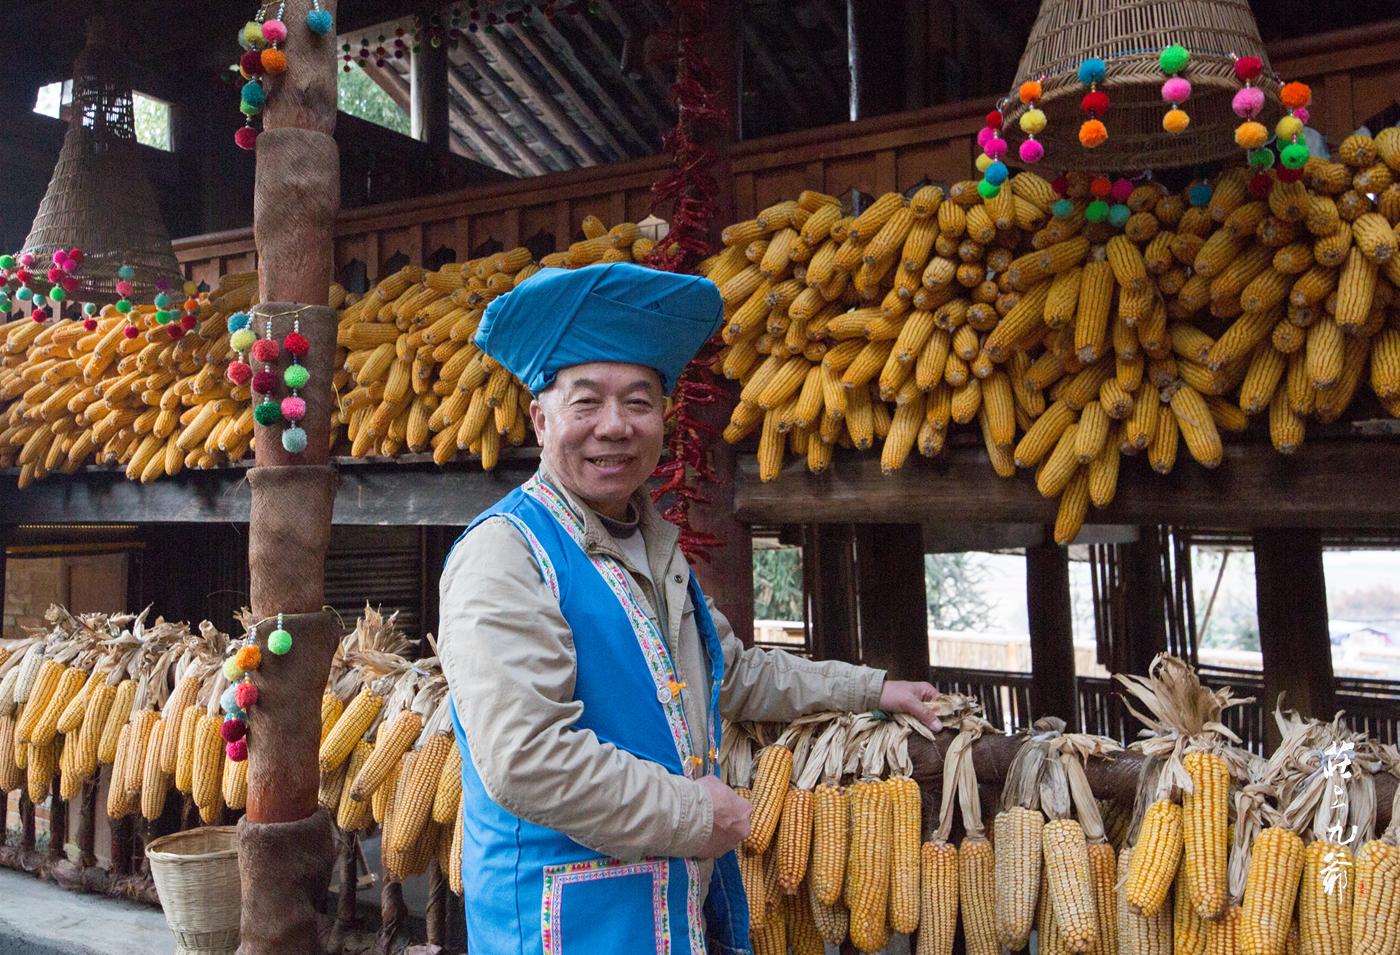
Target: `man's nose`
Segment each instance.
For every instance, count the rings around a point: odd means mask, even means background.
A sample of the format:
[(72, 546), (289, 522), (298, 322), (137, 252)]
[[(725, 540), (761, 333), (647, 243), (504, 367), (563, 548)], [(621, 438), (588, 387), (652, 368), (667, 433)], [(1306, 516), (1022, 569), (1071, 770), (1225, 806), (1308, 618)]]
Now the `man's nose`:
[(616, 439), (625, 437), (629, 427), (626, 418), (617, 404), (609, 402), (604, 404), (596, 426), (596, 433), (600, 436)]

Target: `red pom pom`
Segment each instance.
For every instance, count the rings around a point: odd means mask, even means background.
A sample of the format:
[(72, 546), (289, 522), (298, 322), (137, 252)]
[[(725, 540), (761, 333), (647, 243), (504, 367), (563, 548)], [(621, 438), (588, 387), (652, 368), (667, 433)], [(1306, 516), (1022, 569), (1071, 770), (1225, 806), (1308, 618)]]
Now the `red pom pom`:
[(16, 281), (21, 285), (27, 285), (32, 277), (31, 273), (25, 268), (19, 268), (14, 274)]
[(305, 356), (309, 350), (309, 342), (306, 337), (297, 332), (291, 332), (286, 335), (283, 340), (283, 346), (290, 355), (300, 358)]
[(1262, 74), (1263, 64), (1260, 58), (1252, 56), (1246, 56), (1235, 60), (1234, 70), (1237, 77), (1241, 82), (1252, 81)]
[(235, 141), (236, 145), (245, 150), (254, 150), (258, 131), (250, 126), (239, 127), (235, 134)]
[(260, 339), (255, 341), (251, 348), (252, 357), (258, 362), (272, 362), (279, 356), (280, 349), (276, 341), (271, 339)]
[(1292, 169), (1285, 167), (1281, 167), (1276, 170), (1276, 175), (1279, 182), (1290, 183), (1298, 181), (1302, 179), (1304, 171), (1302, 168)]
[(1133, 192), (1134, 186), (1131, 180), (1126, 178), (1120, 178), (1114, 181), (1110, 194), (1115, 202), (1125, 203)]
[(239, 708), (246, 710), (258, 703), (259, 693), (257, 686), (248, 680), (239, 683), (235, 691), (235, 700)]
[(185, 334), (185, 330), (178, 324), (172, 324), (167, 326), (167, 332), (172, 339), (180, 339)]
[(1065, 195), (1069, 187), (1069, 181), (1066, 175), (1062, 174), (1055, 177), (1051, 183), (1053, 191), (1058, 195), (1062, 196)]
[(247, 730), (246, 724), (242, 719), (230, 718), (222, 722), (220, 730), (221, 735), (225, 742), (230, 743), (241, 740), (246, 736)]
[(134, 339), (139, 333), (138, 329), (135, 325), (129, 324), (123, 329), (124, 336), (129, 339)]
[(1100, 90), (1093, 90), (1085, 95), (1081, 102), (1081, 110), (1095, 116), (1102, 116), (1109, 107), (1109, 97)]
[(237, 360), (230, 362), (226, 370), (226, 377), (233, 385), (240, 386), (247, 384), (250, 380), (252, 376), (252, 369), (248, 364), (242, 361)]
[(1260, 172), (1252, 176), (1248, 184), (1248, 191), (1255, 199), (1261, 199), (1267, 196), (1271, 189), (1273, 184), (1272, 178), (1268, 173)]
[(187, 313), (180, 318), (180, 327), (187, 331), (194, 329), (197, 324), (197, 316), (193, 314)]
[(70, 275), (62, 278), (59, 283), (64, 290), (71, 295), (76, 293), (79, 288), (79, 281), (74, 277)]
[(1090, 193), (1097, 198), (1105, 198), (1110, 195), (1112, 188), (1110, 180), (1104, 177), (1095, 177), (1090, 184)]
[(997, 110), (992, 110), (985, 116), (985, 125), (990, 128), (1000, 128), (1003, 121), (1003, 117), (1001, 111)]
[(69, 251), (68, 255), (76, 268), (83, 260), (83, 254), (80, 248), (75, 247)]
[(276, 386), (276, 377), (272, 371), (266, 370), (260, 370), (252, 377), (252, 392), (259, 394), (270, 394)]
[(249, 77), (257, 75), (261, 75), (264, 71), (260, 54), (258, 50), (248, 50), (242, 53), (239, 62), (240, 68), (245, 75)]
[(46, 273), (47, 280), (52, 284), (57, 284), (63, 276), (63, 270), (57, 266), (53, 266), (48, 269)]
[(88, 318), (83, 321), (84, 329), (90, 332), (96, 330), (98, 326), (97, 320), (93, 318)]
[(241, 762), (246, 760), (248, 756), (247, 738), (245, 737), (234, 742), (231, 742), (226, 745), (226, 754), (229, 760), (236, 762)]

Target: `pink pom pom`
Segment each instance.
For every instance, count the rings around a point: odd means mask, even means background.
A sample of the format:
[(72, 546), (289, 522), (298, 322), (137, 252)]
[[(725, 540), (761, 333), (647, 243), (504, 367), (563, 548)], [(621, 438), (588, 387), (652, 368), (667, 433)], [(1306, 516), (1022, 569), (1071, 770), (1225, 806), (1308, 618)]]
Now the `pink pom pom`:
[(1007, 142), (999, 137), (994, 137), (988, 141), (984, 148), (987, 155), (994, 159), (999, 159), (1007, 154), (1009, 147)]
[(1124, 178), (1119, 178), (1111, 185), (1110, 196), (1115, 202), (1122, 203), (1126, 202), (1133, 190), (1134, 186), (1131, 180)]
[(236, 145), (245, 150), (253, 150), (255, 147), (256, 139), (258, 134), (257, 130), (249, 126), (239, 127), (235, 134), (235, 141)]
[(63, 261), (68, 257), (66, 251), (62, 249), (58, 249), (51, 255), (51, 260), (54, 265), (62, 265)]
[(246, 760), (248, 756), (247, 738), (245, 737), (234, 742), (231, 742), (226, 745), (226, 754), (229, 760), (236, 762), (241, 762)]
[(137, 337), (139, 333), (138, 328), (134, 325), (129, 324), (123, 328), (123, 335), (128, 339), (133, 339)]
[(978, 130), (976, 137), (976, 141), (979, 148), (986, 149), (987, 145), (992, 139), (996, 137), (996, 129), (985, 126)]
[(306, 404), (304, 399), (296, 396), (288, 396), (281, 401), (281, 411), (284, 418), (293, 422), (302, 420), (306, 412)]
[(1191, 84), (1187, 79), (1180, 77), (1172, 77), (1163, 83), (1161, 93), (1163, 101), (1179, 105), (1188, 99), (1192, 91)]
[(33, 266), (35, 259), (34, 254), (26, 252), (21, 254), (19, 257), (19, 264), (25, 268), (29, 268)]
[(1310, 115), (1308, 107), (1300, 107), (1293, 110), (1293, 115), (1298, 119), (1305, 124), (1308, 122)]
[(271, 339), (259, 339), (251, 346), (251, 353), (255, 361), (264, 362), (272, 362), (279, 356), (280, 348), (276, 341)]
[(233, 384), (237, 386), (241, 386), (246, 384), (251, 380), (252, 374), (252, 369), (248, 364), (242, 361), (237, 360), (230, 362), (225, 373), (228, 380)]
[(127, 280), (121, 280), (116, 283), (116, 290), (118, 294), (123, 297), (130, 297), (134, 290), (133, 282)]
[(278, 43), (286, 39), (287, 33), (287, 29), (284, 21), (276, 19), (266, 21), (262, 25), (262, 34), (265, 41), (269, 43)]
[(239, 708), (245, 710), (257, 704), (259, 696), (259, 692), (257, 686), (248, 680), (239, 683), (235, 691), (235, 701)]
[(1265, 95), (1262, 89), (1255, 87), (1244, 87), (1237, 91), (1232, 100), (1232, 108), (1236, 115), (1243, 119), (1252, 119), (1259, 114), (1265, 104)]
[(1019, 158), (1024, 162), (1029, 164), (1038, 162), (1044, 157), (1044, 148), (1042, 144), (1035, 140), (1026, 140), (1019, 145), (1018, 152)]
[(222, 738), (228, 743), (232, 743), (241, 740), (246, 736), (247, 730), (246, 724), (243, 720), (235, 718), (223, 720), (220, 730)]

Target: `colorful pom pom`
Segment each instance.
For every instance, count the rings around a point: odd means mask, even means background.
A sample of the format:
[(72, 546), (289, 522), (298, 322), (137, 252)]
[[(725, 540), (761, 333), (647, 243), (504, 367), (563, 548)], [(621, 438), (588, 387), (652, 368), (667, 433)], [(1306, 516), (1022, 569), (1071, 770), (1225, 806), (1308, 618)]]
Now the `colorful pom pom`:
[(283, 656), (292, 649), (292, 635), (284, 629), (278, 629), (270, 633), (268, 639), (268, 650), (276, 656)]
[(226, 744), (226, 755), (229, 760), (235, 762), (240, 762), (245, 761), (248, 757), (247, 737)]
[(290, 332), (283, 339), (283, 346), (290, 355), (300, 358), (305, 356), (309, 350), (309, 340), (303, 335), (297, 332)]
[(274, 426), (281, 423), (280, 406), (275, 402), (268, 401), (257, 404), (254, 409), (254, 419), (257, 424), (264, 426)]
[(1087, 58), (1081, 64), (1078, 70), (1078, 77), (1081, 84), (1088, 85), (1104, 81), (1106, 73), (1106, 64), (1101, 58)]
[(1295, 110), (1309, 106), (1311, 102), (1312, 93), (1310, 88), (1307, 84), (1295, 81), (1287, 83), (1280, 89), (1280, 98), (1285, 108)]
[(1250, 195), (1254, 198), (1258, 199), (1262, 199), (1266, 197), (1272, 188), (1273, 183), (1273, 179), (1267, 172), (1257, 172), (1251, 178), (1247, 187)]
[(997, 136), (997, 132), (996, 128), (984, 126), (976, 133), (976, 141), (979, 148), (985, 150), (987, 143)]
[(1018, 148), (1018, 154), (1021, 161), (1030, 164), (1038, 163), (1044, 158), (1044, 146), (1038, 141), (1029, 139), (1022, 142)]
[(282, 432), (282, 444), (285, 451), (294, 454), (299, 454), (306, 449), (308, 442), (306, 432), (299, 426), (290, 426)]
[(246, 150), (254, 150), (258, 131), (250, 126), (244, 126), (239, 128), (235, 133), (234, 139), (237, 146)]
[(283, 418), (291, 422), (301, 421), (305, 417), (306, 409), (306, 403), (303, 398), (296, 396), (286, 396), (281, 403), (281, 411)]
[(1054, 178), (1051, 183), (1052, 190), (1057, 195), (1063, 196), (1068, 192), (1069, 186), (1068, 176), (1062, 173)]
[(245, 326), (234, 332), (230, 337), (230, 347), (237, 352), (245, 352), (258, 341), (254, 332)]
[(1021, 131), (1029, 135), (1039, 134), (1046, 128), (1047, 122), (1046, 114), (1041, 109), (1032, 108), (1025, 111), (1018, 119), (1018, 124)]
[(1232, 98), (1232, 109), (1239, 118), (1246, 119), (1252, 119), (1258, 115), (1265, 103), (1265, 95), (1263, 90), (1256, 87), (1244, 87), (1237, 91)]
[(248, 313), (244, 311), (237, 311), (230, 316), (227, 320), (227, 327), (230, 332), (236, 332), (248, 327), (250, 323), (250, 317)]
[(985, 115), (984, 124), (987, 128), (999, 129), (1003, 122), (1003, 115), (1000, 110), (992, 110)]
[(167, 326), (166, 330), (170, 338), (174, 339), (178, 339), (183, 337), (185, 333), (185, 329), (177, 324)]
[(260, 109), (266, 103), (266, 94), (260, 82), (251, 80), (242, 86), (241, 95), (243, 104), (249, 107)]
[(978, 183), (977, 187), (979, 195), (984, 199), (991, 199), (997, 196), (1000, 191), (1000, 187), (986, 179), (981, 179)]
[(163, 309), (159, 309), (153, 314), (158, 325), (167, 325), (172, 321), (173, 315), (170, 311)]
[(1256, 149), (1264, 145), (1268, 138), (1268, 131), (1262, 124), (1254, 121), (1248, 121), (1237, 127), (1235, 131), (1235, 140), (1238, 146), (1245, 149)]
[(294, 389), (299, 389), (305, 386), (309, 380), (309, 372), (304, 365), (291, 365), (284, 372), (283, 379), (287, 387)]
[(240, 54), (239, 67), (243, 75), (247, 78), (262, 74), (264, 70), (261, 56), (257, 50), (248, 50)]
[(1110, 195), (1113, 200), (1118, 203), (1125, 203), (1132, 194), (1134, 187), (1132, 180), (1125, 178), (1119, 178), (1113, 182)]
[(10, 270), (16, 266), (17, 262), (16, 258), (12, 255), (8, 254), (0, 255), (0, 269)]
[(998, 187), (1005, 182), (1009, 175), (1009, 171), (1006, 165), (1000, 161), (993, 161), (984, 172), (985, 179)]
[(1159, 56), (1159, 67), (1165, 74), (1172, 75), (1181, 72), (1189, 62), (1190, 56), (1189, 51), (1183, 46), (1179, 44), (1171, 44), (1163, 49)]
[(1310, 154), (1307, 144), (1300, 142), (1295, 142), (1284, 147), (1280, 156), (1281, 163), (1287, 170), (1301, 170), (1306, 164)]
[(1190, 205), (1194, 207), (1203, 207), (1209, 204), (1212, 194), (1211, 186), (1208, 183), (1203, 182), (1193, 185), (1188, 191), (1187, 197)]
[(1289, 168), (1285, 167), (1277, 170), (1275, 174), (1280, 182), (1289, 183), (1300, 181), (1304, 173), (1303, 168)]
[(979, 173), (985, 173), (986, 170), (995, 160), (984, 152), (977, 157), (974, 163), (975, 167)]
[(139, 329), (134, 325), (128, 324), (123, 330), (123, 336), (129, 339), (133, 339), (137, 337), (139, 333)]
[(61, 302), (65, 300), (67, 296), (67, 291), (60, 285), (56, 285), (50, 289), (48, 295), (49, 299), (55, 302)]
[(267, 75), (279, 75), (285, 73), (287, 69), (287, 56), (278, 49), (269, 48), (261, 51), (260, 62), (262, 69)]
[(1131, 210), (1126, 204), (1120, 203), (1116, 203), (1110, 207), (1108, 215), (1108, 222), (1113, 226), (1117, 228), (1122, 228), (1128, 221), (1131, 215)]
[(243, 361), (235, 360), (229, 363), (225, 373), (227, 379), (235, 386), (241, 386), (247, 384), (252, 378), (252, 368)]
[(1165, 132), (1175, 135), (1184, 132), (1189, 126), (1190, 118), (1186, 111), (1179, 109), (1172, 109), (1163, 115), (1162, 125)]
[(261, 362), (270, 362), (275, 361), (280, 353), (280, 347), (276, 341), (272, 339), (265, 338), (255, 341), (251, 347), (251, 352), (254, 360)]
[(1309, 121), (1310, 115), (1309, 109), (1305, 107), (1300, 107), (1293, 110), (1293, 115), (1305, 124)]
[(1263, 64), (1260, 58), (1252, 56), (1245, 56), (1236, 60), (1234, 64), (1234, 71), (1237, 78), (1242, 82), (1249, 82), (1259, 77), (1263, 69)]
[(83, 320), (84, 329), (90, 332), (96, 330), (98, 326), (98, 323), (96, 319), (90, 317)]
[(1087, 148), (1095, 148), (1108, 140), (1108, 132), (1102, 121), (1095, 119), (1089, 119), (1082, 124), (1079, 131), (1079, 141)]
[(231, 717), (223, 720), (220, 729), (221, 736), (226, 743), (231, 743), (244, 739), (247, 733), (246, 723), (241, 719)]
[(1106, 112), (1110, 104), (1109, 97), (1103, 91), (1095, 90), (1085, 94), (1081, 101), (1081, 110), (1093, 116), (1101, 116)]
[(1018, 96), (1022, 104), (1028, 105), (1040, 99), (1043, 93), (1042, 84), (1038, 81), (1032, 80), (1021, 83), (1018, 90)]
[(272, 371), (264, 369), (256, 372), (252, 380), (252, 388), (253, 392), (261, 395), (270, 393), (276, 387), (276, 377)]
[(180, 323), (181, 328), (186, 331), (193, 330), (197, 324), (198, 320), (196, 315), (188, 313), (181, 316)]
[(255, 645), (250, 645), (238, 649), (234, 658), (238, 666), (246, 672), (255, 671), (261, 664), (261, 650)]
[(1073, 202), (1067, 198), (1060, 198), (1053, 203), (1051, 209), (1053, 216), (1060, 218), (1065, 218), (1072, 214), (1073, 210)]
[(134, 287), (132, 281), (128, 279), (121, 279), (116, 284), (116, 291), (120, 296), (129, 298), (134, 293)]
[(261, 25), (261, 35), (263, 40), (268, 43), (279, 43), (286, 39), (287, 33), (287, 27), (281, 19), (269, 19)]
[(247, 21), (240, 34), (240, 43), (245, 49), (249, 49), (262, 46), (263, 40), (263, 26), (255, 21)]
[(242, 670), (238, 667), (234, 657), (231, 657), (224, 661), (223, 669), (223, 673), (226, 679), (231, 683), (238, 681), (244, 674)]
[(1303, 134), (1304, 124), (1294, 115), (1286, 115), (1277, 122), (1275, 129), (1276, 136), (1281, 140), (1291, 140)]
[(1109, 203), (1101, 199), (1097, 199), (1088, 204), (1085, 210), (1085, 221), (1092, 223), (1099, 223), (1106, 220), (1110, 211)]
[(327, 34), (331, 31), (333, 24), (332, 16), (329, 11), (321, 9), (314, 9), (307, 14), (306, 22), (309, 29), (314, 33), (321, 35)]
[(239, 708), (246, 709), (257, 704), (259, 697), (259, 691), (257, 686), (249, 680), (240, 681), (234, 688), (235, 692), (235, 702)]
[(1009, 149), (1008, 143), (1003, 139), (998, 136), (990, 139), (984, 148), (985, 153), (993, 159), (1000, 159), (1005, 156)]
[(232, 684), (225, 689), (220, 697), (220, 708), (224, 713), (229, 714), (236, 712), (239, 708), (236, 697), (236, 688), (238, 684)]
[(1174, 77), (1164, 82), (1161, 89), (1161, 94), (1163, 101), (1174, 104), (1179, 105), (1187, 101), (1191, 95), (1192, 87), (1189, 81), (1181, 77)]

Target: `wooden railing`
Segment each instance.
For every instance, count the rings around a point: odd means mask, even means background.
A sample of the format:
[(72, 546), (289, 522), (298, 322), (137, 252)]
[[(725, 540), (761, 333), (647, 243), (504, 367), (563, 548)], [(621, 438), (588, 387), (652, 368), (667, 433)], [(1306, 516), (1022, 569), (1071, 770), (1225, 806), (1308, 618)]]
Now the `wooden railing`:
[[(342, 280), (375, 279), (404, 264), (435, 264), (523, 243), (539, 253), (561, 247), (576, 237), (581, 218), (591, 213), (610, 223), (644, 218), (650, 206), (649, 187), (667, 165), (666, 157), (657, 157), (473, 188), (345, 211), (337, 223), (333, 266)], [(923, 181), (948, 182), (971, 175), (976, 151), (974, 137), (990, 102), (970, 101), (850, 123), (833, 125), (734, 144), (730, 180), (736, 211), (741, 217), (808, 187), (839, 194), (855, 189), (871, 194), (910, 187)], [(1360, 124), (1375, 121), (1394, 123), (1400, 114), (1395, 91), (1400, 88), (1400, 20), (1270, 45), (1271, 64), (1284, 78), (1307, 80), (1315, 90), (1314, 124), (1335, 145)], [(255, 268), (256, 258), (251, 228), (176, 240), (175, 249), (189, 277), (214, 283), (224, 273)]]

